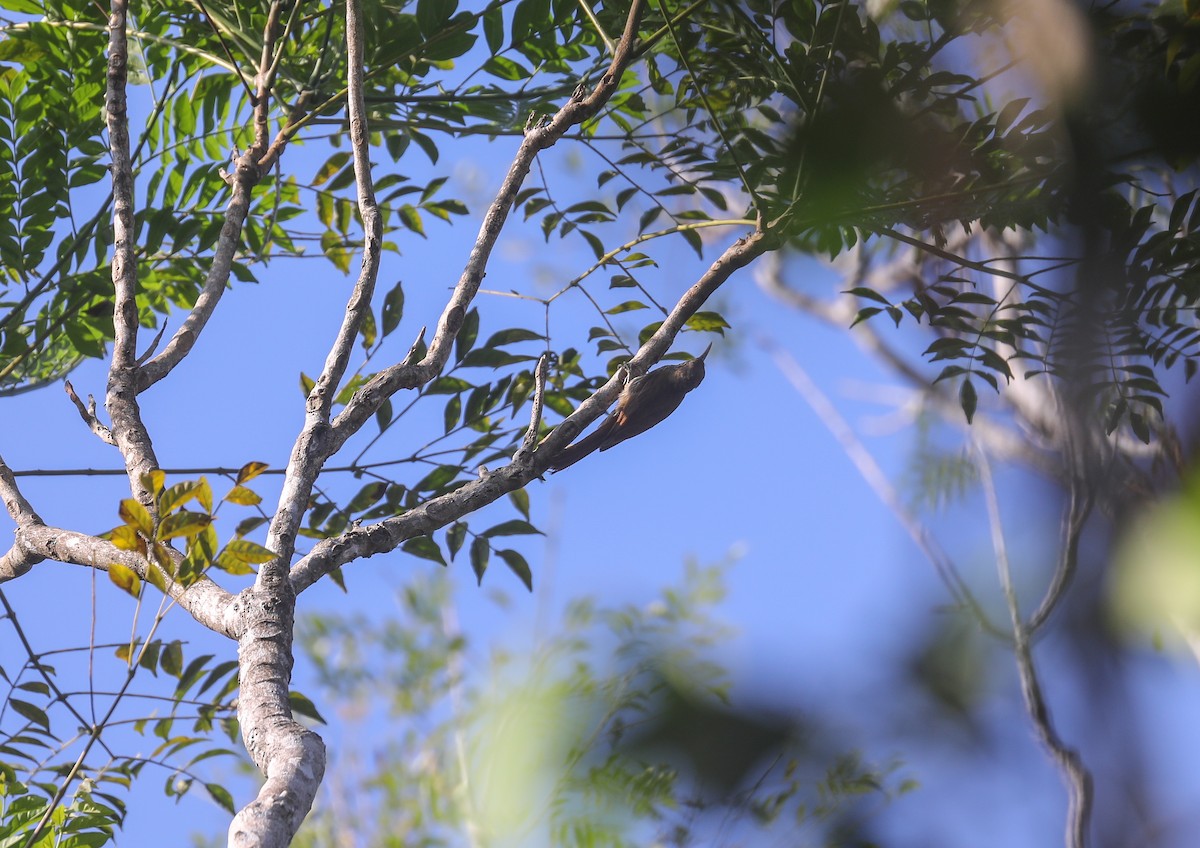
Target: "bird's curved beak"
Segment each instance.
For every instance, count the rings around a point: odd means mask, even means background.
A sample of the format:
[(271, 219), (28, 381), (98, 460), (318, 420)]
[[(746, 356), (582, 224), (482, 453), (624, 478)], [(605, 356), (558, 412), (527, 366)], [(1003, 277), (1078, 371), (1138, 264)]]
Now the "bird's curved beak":
[(697, 359), (703, 361), (708, 354), (712, 347), (712, 343), (710, 343)]

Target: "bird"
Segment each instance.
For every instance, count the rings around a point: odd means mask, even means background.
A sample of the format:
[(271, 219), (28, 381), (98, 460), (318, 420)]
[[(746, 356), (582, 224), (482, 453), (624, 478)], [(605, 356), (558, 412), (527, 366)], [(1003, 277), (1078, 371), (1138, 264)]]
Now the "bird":
[(684, 362), (656, 369), (627, 382), (618, 398), (617, 407), (593, 433), (560, 451), (550, 463), (549, 469), (554, 472), (563, 470), (597, 449), (604, 451), (625, 440), (644, 432), (662, 421), (678, 408), (686, 394), (698, 386), (705, 376), (704, 360), (711, 348), (711, 343), (700, 356)]

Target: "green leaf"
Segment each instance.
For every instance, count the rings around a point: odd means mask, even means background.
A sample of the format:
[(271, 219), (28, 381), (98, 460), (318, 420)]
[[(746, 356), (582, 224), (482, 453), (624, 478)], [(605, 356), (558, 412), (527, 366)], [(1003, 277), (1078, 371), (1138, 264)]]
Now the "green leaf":
[(963, 381), (961, 385), (959, 394), (960, 404), (964, 412), (968, 424), (972, 423), (977, 408), (978, 400), (977, 394), (969, 375)]
[(502, 350), (486, 347), (471, 351), (459, 361), (462, 367), (481, 367), (500, 368), (508, 365), (536, 360), (535, 356), (512, 354)]
[(223, 553), (239, 561), (251, 564), (262, 564), (270, 561), (275, 558), (275, 554), (263, 546), (251, 541), (243, 539), (230, 540), (225, 547)]
[(1138, 413), (1130, 412), (1128, 418), (1130, 426), (1137, 438), (1146, 444), (1149, 444), (1151, 439), (1151, 433), (1145, 417)]
[(632, 311), (642, 310), (648, 308), (644, 303), (634, 300), (630, 300), (621, 303), (604, 311), (604, 314), (614, 315)]
[(408, 540), (401, 546), (401, 550), (412, 555), (435, 562), (443, 566), (447, 565), (436, 542), (428, 536), (419, 536)]
[(231, 815), (236, 813), (231, 794), (224, 787), (219, 784), (210, 782), (204, 784), (206, 790), (214, 801)]
[(441, 465), (436, 468), (420, 481), (412, 487), (414, 491), (435, 491), (440, 489), (452, 482), (462, 470), (459, 466), (449, 465)]
[(330, 157), (319, 170), (312, 180), (311, 185), (315, 187), (320, 186), (339, 172), (349, 163), (351, 156), (350, 151), (339, 151), (330, 156)]
[(425, 390), (425, 394), (431, 395), (446, 394), (456, 394), (474, 388), (474, 384), (468, 382), (460, 378), (454, 377), (441, 377), (429, 384)]
[(462, 405), (461, 395), (454, 395), (448, 400), (443, 413), (444, 432), (448, 434), (452, 431), (457, 424), (460, 418)]
[(855, 287), (844, 292), (844, 293), (875, 301), (886, 306), (892, 306), (891, 302), (883, 295), (867, 287)]
[(386, 431), (392, 422), (393, 411), (390, 399), (385, 399), (380, 405), (375, 414), (376, 423), (381, 434)]
[(17, 713), (31, 722), (38, 725), (48, 732), (50, 731), (50, 725), (48, 717), (45, 711), (30, 703), (16, 698), (9, 698), (7, 704)]
[(322, 724), (328, 724), (316, 708), (312, 701), (302, 693), (293, 690), (289, 692), (289, 705), (293, 711), (318, 722)]
[(883, 308), (879, 307), (867, 307), (858, 311), (855, 318), (850, 326), (851, 328), (867, 320), (877, 314), (883, 311)]
[(455, 341), (456, 360), (462, 360), (471, 349), (477, 338), (479, 327), (479, 314), (477, 308), (472, 308), (466, 315)]
[(177, 678), (181, 676), (183, 665), (183, 655), (182, 644), (180, 640), (173, 640), (164, 648), (160, 657), (160, 666), (165, 673)]
[(446, 542), (449, 553), (452, 561), (464, 542), (468, 527), (467, 523), (459, 521), (453, 524), (446, 532)]
[(450, 19), (457, 7), (457, 0), (418, 0), (416, 16), (421, 33), (427, 39), (431, 39), (440, 34), (441, 30)]
[(347, 513), (353, 514), (365, 511), (379, 501), (387, 491), (388, 483), (384, 481), (377, 481), (364, 485), (345, 508)]
[(489, 52), (494, 55), (500, 51), (503, 46), (504, 25), (502, 8), (497, 5), (488, 9), (483, 16), (483, 29)]
[(713, 311), (701, 311), (694, 314), (686, 321), (685, 326), (693, 331), (714, 332), (724, 335), (724, 330), (731, 328), (720, 313)]
[(382, 335), (386, 337), (399, 326), (403, 315), (404, 303), (404, 294), (402, 282), (398, 280), (385, 297), (382, 310)]
[(424, 237), (426, 236), (419, 210), (410, 204), (403, 204), (397, 211), (401, 222), (406, 228), (415, 233)]
[(528, 492), (524, 489), (518, 489), (509, 493), (509, 498), (519, 512), (524, 516), (527, 521), (530, 517), (530, 500)]
[(519, 552), (509, 549), (495, 551), (498, 556), (505, 562), (508, 567), (521, 581), (529, 591), (533, 592), (532, 573), (525, 558)]
[(545, 535), (526, 520), (514, 519), (502, 523), (491, 528), (479, 535), (486, 538), (501, 536), (537, 534)]
[(545, 337), (541, 334), (524, 328), (511, 328), (494, 333), (487, 341), (484, 347), (489, 348), (525, 341), (543, 341)]
[(477, 584), (481, 585), (484, 574), (487, 568), (490, 551), (490, 546), (486, 537), (479, 535), (473, 539), (469, 553), (471, 567), (477, 578)]

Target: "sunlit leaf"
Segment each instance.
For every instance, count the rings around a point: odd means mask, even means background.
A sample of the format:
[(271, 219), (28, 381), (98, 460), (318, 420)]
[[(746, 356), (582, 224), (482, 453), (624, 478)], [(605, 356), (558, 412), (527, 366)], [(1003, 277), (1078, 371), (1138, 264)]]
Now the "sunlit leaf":
[(141, 582), (137, 574), (131, 569), (119, 563), (111, 563), (108, 570), (109, 577), (112, 583), (135, 598), (140, 594)]
[(128, 525), (136, 529), (148, 537), (153, 536), (153, 520), (144, 505), (132, 498), (126, 498), (121, 501), (118, 512), (120, 518)]
[(267, 463), (253, 461), (245, 464), (239, 471), (236, 478), (236, 483), (239, 485), (246, 483), (262, 474), (270, 467)]

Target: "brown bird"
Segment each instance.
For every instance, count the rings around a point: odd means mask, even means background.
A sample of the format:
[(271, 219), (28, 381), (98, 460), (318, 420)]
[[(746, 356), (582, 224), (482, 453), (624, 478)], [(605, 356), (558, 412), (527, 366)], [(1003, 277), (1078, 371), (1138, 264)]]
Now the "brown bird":
[(563, 449), (549, 465), (551, 471), (561, 471), (597, 449), (604, 451), (625, 440), (644, 432), (664, 420), (680, 405), (685, 395), (700, 384), (705, 375), (704, 360), (711, 348), (711, 343), (700, 356), (689, 361), (659, 368), (629, 381), (620, 394), (616, 408), (592, 434)]

